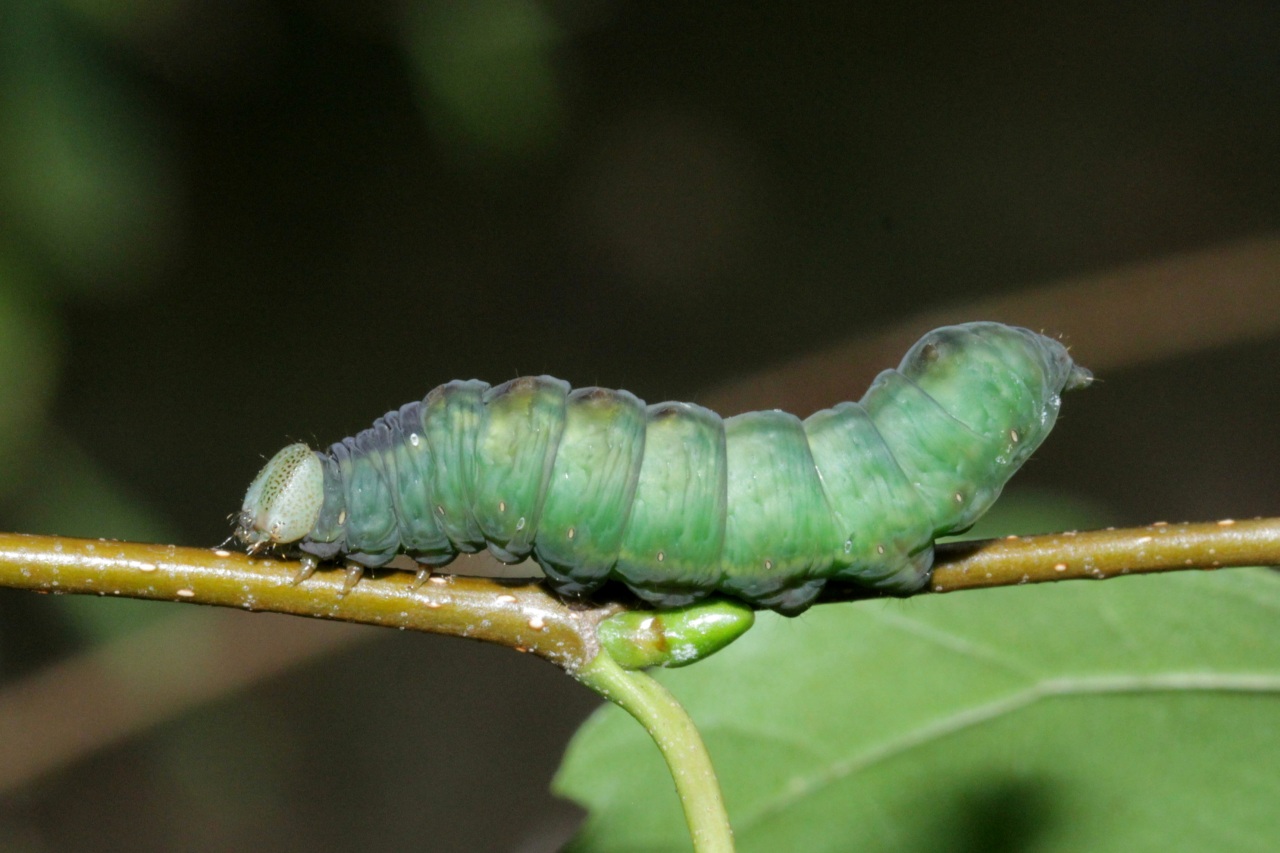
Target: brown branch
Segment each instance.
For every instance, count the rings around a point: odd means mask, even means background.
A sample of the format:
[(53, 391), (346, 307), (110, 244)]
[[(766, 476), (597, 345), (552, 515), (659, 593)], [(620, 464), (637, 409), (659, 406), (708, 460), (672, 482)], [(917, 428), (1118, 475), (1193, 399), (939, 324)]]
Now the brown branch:
[(1280, 518), (1260, 518), (1240, 521), (1227, 519), (1216, 522), (1167, 524), (1158, 523), (1145, 527), (1016, 537), (973, 543), (954, 543), (942, 546), (930, 589), (939, 592), (1070, 579), (1102, 579), (1124, 575), (1181, 570), (1280, 564)]
[(293, 585), (298, 563), (250, 557), (244, 553), (100, 540), (88, 540), (18, 534), (0, 534), (0, 585), (57, 594), (96, 594), (203, 604), (309, 616), (464, 637), (501, 644), (543, 657), (572, 672), (596, 655), (595, 624), (617, 610), (616, 605), (575, 610), (534, 582), (513, 582), (441, 574), (415, 590), (411, 572), (393, 571), (363, 579), (345, 596), (343, 572), (321, 572), (301, 584)]
[[(591, 660), (598, 650), (596, 625), (625, 606), (615, 602), (577, 607), (550, 594), (534, 581), (508, 581), (444, 574), (415, 589), (411, 572), (392, 571), (364, 579), (344, 596), (342, 572), (321, 572), (302, 584), (292, 584), (298, 564), (230, 552), (110, 541), (0, 533), (0, 585), (54, 593), (113, 595), (270, 611), (429, 632), (493, 642), (543, 657), (572, 672)], [(947, 543), (938, 547), (938, 557), (927, 593), (1178, 570), (1280, 564), (1280, 518), (1200, 523), (1158, 523), (1145, 527)], [(853, 587), (834, 590), (823, 602), (860, 599), (877, 594)]]
[[(543, 657), (572, 672), (593, 659), (598, 648), (596, 625), (625, 606), (616, 603), (576, 608), (547, 593), (538, 583), (443, 575), (414, 590), (411, 573), (395, 571), (364, 579), (343, 597), (343, 572), (321, 572), (299, 586), (291, 583), (298, 564), (223, 551), (0, 533), (0, 585), (51, 593), (114, 595), (294, 614), (466, 637), (502, 644)], [(1157, 524), (1142, 528), (1018, 537), (941, 545), (932, 581), (925, 593), (1185, 569), (1280, 564), (1280, 518), (1195, 524)], [(28, 740), (33, 747), (0, 763), (0, 789), (5, 789), (144, 727), (151, 718), (201, 701), (213, 688), (201, 688), (200, 680), (162, 678), (168, 699), (141, 712), (128, 696), (117, 696), (118, 713), (97, 715), (100, 724), (91, 731), (79, 728), (60, 738), (47, 725), (21, 729), (45, 734)], [(68, 693), (83, 694), (87, 676), (115, 670), (96, 657), (134, 659), (135, 638), (125, 637), (86, 659), (68, 674), (57, 668), (9, 687), (0, 697), (0, 717), (10, 721), (45, 717), (44, 709), (77, 704)], [(257, 649), (268, 645), (279, 653), (312, 653), (346, 640), (335, 633), (321, 643), (308, 631), (291, 644), (284, 626), (245, 623), (239, 634)], [(875, 594), (855, 587), (832, 587), (823, 602), (848, 601)], [(231, 680), (237, 685), (275, 669), (270, 666)], [(272, 631), (270, 642), (244, 634), (259, 628)], [(144, 649), (168, 645), (144, 633)], [(236, 630), (219, 619), (222, 635)], [(163, 625), (148, 630), (165, 635), (171, 627)], [(475, 557), (471, 565), (482, 566), (485, 558)]]
[[(937, 593), (1066, 580), (1105, 579), (1119, 576), (1196, 569), (1206, 570), (1263, 565), (1280, 565), (1280, 518), (1260, 518), (1251, 520), (1172, 524), (1159, 522), (1146, 527), (1063, 533), (944, 543), (939, 545), (930, 585), (920, 593)], [(855, 600), (869, 597), (868, 593), (854, 588), (838, 588), (823, 596), (822, 603)]]

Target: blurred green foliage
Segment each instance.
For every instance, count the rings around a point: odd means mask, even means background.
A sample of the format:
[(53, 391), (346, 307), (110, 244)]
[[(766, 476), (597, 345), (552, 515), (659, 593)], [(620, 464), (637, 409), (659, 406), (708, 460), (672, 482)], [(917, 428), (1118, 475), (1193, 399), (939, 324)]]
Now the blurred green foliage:
[(444, 137), (446, 153), (465, 153), (477, 149), (488, 154), (520, 160), (542, 152), (565, 132), (565, 103), (553, 53), (562, 39), (558, 24), (536, 0), (492, 0), (482, 3), (435, 2), (410, 4), (405, 35), (407, 55), (423, 91), (422, 111)]
[[(0, 500), (9, 504), (11, 525), (24, 530), (93, 536), (110, 530), (114, 536), (161, 540), (172, 532), (52, 423), (52, 408), (65, 347), (56, 309), (64, 298), (112, 299), (145, 286), (166, 268), (182, 232), (169, 159), (173, 144), (135, 90), (100, 60), (94, 34), (57, 2), (0, 2), (0, 220), (9, 225), (0, 239), (0, 483)], [(69, 599), (53, 607), (83, 642), (95, 642), (135, 628), (162, 612), (137, 602), (107, 608)]]
[(95, 61), (91, 33), (83, 33), (54, 0), (8, 1), (0, 5), (0, 156), (6, 167), (0, 171), (0, 203), (24, 247), (48, 264), (58, 283), (94, 292), (139, 286), (161, 271), (181, 234), (170, 156), (173, 146), (163, 125), (125, 81), (117, 79), (103, 63)]
[(22, 266), (15, 251), (0, 247), (0, 400), (4, 401), (0, 409), (0, 499), (6, 497), (18, 483), (28, 457), (39, 440), (40, 426), (48, 416), (60, 355), (59, 337), (50, 310), (39, 297), (32, 274)]

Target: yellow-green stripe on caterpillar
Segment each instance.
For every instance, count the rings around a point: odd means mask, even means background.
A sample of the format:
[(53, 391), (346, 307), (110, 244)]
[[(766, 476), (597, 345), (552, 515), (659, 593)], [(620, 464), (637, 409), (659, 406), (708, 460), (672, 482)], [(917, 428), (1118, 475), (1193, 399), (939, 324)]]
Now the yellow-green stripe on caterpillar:
[(790, 615), (806, 609), (828, 581), (847, 581), (891, 591), (912, 592), (927, 581), (936, 537), (966, 529), (991, 506), (1010, 477), (1045, 438), (1056, 420), (1062, 391), (1085, 387), (1093, 378), (1058, 341), (1019, 327), (982, 322), (939, 328), (915, 343), (897, 369), (882, 371), (859, 403), (844, 402), (803, 419), (776, 409), (723, 418), (697, 405), (672, 402), (647, 405), (630, 393), (599, 388), (574, 389), (552, 376), (525, 377), (494, 387), (475, 380), (450, 382), (375, 421), (373, 426), (320, 452), (294, 443), (273, 457), (249, 487), (236, 535), (253, 550), (292, 543), (316, 559), (343, 558), (358, 567), (380, 567), (404, 552), (428, 569), (485, 546), (503, 562), (534, 557), (558, 592), (579, 595), (615, 578), (658, 607), (675, 609), (716, 591)]

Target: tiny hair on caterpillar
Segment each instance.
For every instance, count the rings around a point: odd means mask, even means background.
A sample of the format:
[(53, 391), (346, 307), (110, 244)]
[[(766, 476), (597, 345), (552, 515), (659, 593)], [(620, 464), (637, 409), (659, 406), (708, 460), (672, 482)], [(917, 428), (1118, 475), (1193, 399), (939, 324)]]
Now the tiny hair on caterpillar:
[(357, 574), (407, 553), (426, 573), (482, 546), (505, 563), (534, 558), (554, 589), (565, 595), (587, 594), (609, 579), (620, 581), (657, 608), (678, 608), (714, 592), (789, 615), (804, 611), (829, 581), (848, 582), (897, 593), (913, 592), (927, 583), (937, 537), (966, 530), (985, 512), (1056, 422), (1062, 391), (1086, 387), (1093, 378), (1058, 341), (1026, 329), (987, 321), (937, 328), (912, 346), (897, 368), (882, 371), (859, 402), (843, 402), (802, 419), (780, 410), (752, 412), (724, 419), (704, 407), (675, 401), (647, 405), (626, 390), (577, 388), (550, 376), (522, 377), (494, 387), (477, 380), (449, 381), (323, 451), (292, 443), (271, 458), (247, 490), (235, 534), (253, 553), (272, 546), (292, 546), (308, 556), (308, 574), (319, 560), (345, 559)]

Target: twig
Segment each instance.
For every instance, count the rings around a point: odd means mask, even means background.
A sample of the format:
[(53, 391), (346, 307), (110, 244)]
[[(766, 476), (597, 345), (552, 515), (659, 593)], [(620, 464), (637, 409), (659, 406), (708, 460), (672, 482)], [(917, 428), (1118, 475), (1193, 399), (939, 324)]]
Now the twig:
[[(89, 540), (0, 533), (0, 585), (52, 593), (112, 595), (262, 610), (423, 631), (493, 642), (543, 657), (572, 672), (591, 661), (598, 653), (597, 624), (627, 606), (619, 603), (574, 606), (546, 592), (539, 584), (441, 574), (415, 590), (412, 573), (395, 571), (364, 579), (344, 596), (342, 572), (320, 572), (302, 584), (292, 584), (298, 566), (291, 562), (254, 558), (240, 553), (101, 540)], [(942, 544), (930, 585), (918, 594), (1076, 579), (1100, 579), (1122, 575), (1179, 570), (1280, 564), (1280, 517), (1203, 523), (1155, 524), (1146, 527), (1056, 534)], [(876, 594), (854, 587), (833, 588), (822, 601), (856, 600)]]
[(511, 582), (440, 574), (415, 590), (412, 572), (391, 571), (374, 578), (365, 578), (344, 596), (343, 572), (322, 572), (296, 586), (297, 563), (251, 557), (242, 553), (103, 540), (91, 540), (0, 533), (0, 585), (57, 594), (96, 594), (203, 604), (302, 615), (464, 637), (496, 643), (541, 656), (572, 672), (596, 656), (595, 624), (620, 609), (615, 605), (574, 609), (535, 582)]
[(1157, 523), (1144, 527), (1042, 535), (942, 545), (931, 583), (931, 591), (942, 592), (1069, 579), (1102, 579), (1131, 574), (1280, 564), (1280, 518), (1259, 518), (1195, 523)]
[(629, 713), (645, 728), (661, 751), (671, 773), (680, 799), (696, 853), (733, 853), (733, 835), (714, 768), (697, 728), (682, 706), (661, 684), (643, 672), (623, 670), (607, 653), (602, 653), (575, 675), (579, 681)]
[[(1220, 568), (1280, 564), (1280, 517), (1173, 524), (1159, 522), (1145, 527), (1064, 533), (945, 543), (940, 545), (930, 583), (920, 594), (1083, 579), (1104, 579), (1118, 576), (1193, 569), (1210, 570)], [(855, 587), (829, 588), (820, 601), (824, 603), (863, 599), (875, 595)]]

